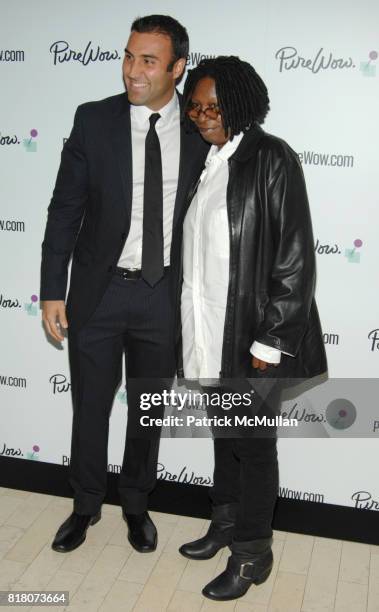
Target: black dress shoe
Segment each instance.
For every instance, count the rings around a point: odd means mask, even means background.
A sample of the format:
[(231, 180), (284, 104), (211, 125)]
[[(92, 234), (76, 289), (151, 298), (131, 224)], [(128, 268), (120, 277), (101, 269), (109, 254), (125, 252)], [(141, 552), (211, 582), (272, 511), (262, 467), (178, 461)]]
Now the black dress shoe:
[(52, 549), (58, 552), (68, 552), (74, 550), (82, 544), (86, 538), (86, 533), (89, 526), (97, 523), (101, 517), (101, 510), (95, 515), (80, 515), (75, 512), (73, 512), (59, 528), (52, 545)]
[(131, 514), (123, 512), (123, 517), (128, 526), (128, 540), (135, 550), (142, 553), (149, 552), (153, 552), (157, 546), (157, 530), (147, 511), (139, 514)]
[(226, 570), (204, 587), (202, 592), (205, 597), (218, 601), (226, 601), (235, 599), (241, 597), (245, 594), (252, 584), (258, 585), (264, 582), (269, 576), (271, 572), (273, 564), (273, 557), (271, 547), (272, 538), (241, 542), (233, 542), (231, 547), (232, 553), (228, 560)]
[(179, 548), (179, 552), (187, 558), (195, 560), (203, 560), (212, 558), (222, 548), (232, 543), (233, 534), (237, 511), (238, 507), (238, 503), (230, 503), (213, 507), (211, 521), (207, 534), (203, 537), (192, 542), (184, 544)]

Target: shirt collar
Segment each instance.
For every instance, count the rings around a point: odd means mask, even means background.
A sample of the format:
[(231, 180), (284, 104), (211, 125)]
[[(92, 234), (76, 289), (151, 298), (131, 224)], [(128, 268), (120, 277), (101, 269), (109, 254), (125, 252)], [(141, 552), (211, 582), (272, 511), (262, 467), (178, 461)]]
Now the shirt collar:
[(220, 149), (218, 149), (217, 145), (212, 145), (210, 149), (205, 164), (206, 162), (207, 167), (213, 160), (227, 161), (235, 151), (240, 143), (245, 133), (241, 132), (237, 135), (235, 135), (232, 141), (230, 140), (226, 142), (224, 146)]
[(176, 90), (170, 101), (164, 106), (160, 110), (154, 111), (149, 108), (145, 106), (130, 105), (131, 112), (131, 116), (132, 120), (140, 124), (148, 123), (150, 116), (154, 113), (159, 113), (161, 116), (158, 122), (159, 125), (168, 124), (176, 115), (179, 110), (179, 102)]

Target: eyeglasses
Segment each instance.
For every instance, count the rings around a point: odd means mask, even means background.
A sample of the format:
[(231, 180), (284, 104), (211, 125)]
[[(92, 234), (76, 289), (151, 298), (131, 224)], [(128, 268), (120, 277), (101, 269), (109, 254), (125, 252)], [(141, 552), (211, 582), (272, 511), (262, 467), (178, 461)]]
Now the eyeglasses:
[(204, 108), (199, 104), (194, 102), (190, 102), (186, 110), (187, 113), (192, 120), (197, 119), (203, 112), (207, 118), (213, 119), (217, 119), (221, 112), (219, 106), (216, 104), (211, 104)]

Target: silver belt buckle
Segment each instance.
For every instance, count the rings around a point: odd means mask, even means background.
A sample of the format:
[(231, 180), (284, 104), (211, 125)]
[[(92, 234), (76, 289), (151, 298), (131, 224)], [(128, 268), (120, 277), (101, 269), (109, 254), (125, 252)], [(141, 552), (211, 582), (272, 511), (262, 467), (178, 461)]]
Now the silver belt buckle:
[(136, 277), (132, 275), (129, 275), (130, 271), (132, 273), (139, 270), (136, 268), (134, 269), (125, 269), (122, 275), (123, 277), (123, 279), (130, 280), (136, 280)]

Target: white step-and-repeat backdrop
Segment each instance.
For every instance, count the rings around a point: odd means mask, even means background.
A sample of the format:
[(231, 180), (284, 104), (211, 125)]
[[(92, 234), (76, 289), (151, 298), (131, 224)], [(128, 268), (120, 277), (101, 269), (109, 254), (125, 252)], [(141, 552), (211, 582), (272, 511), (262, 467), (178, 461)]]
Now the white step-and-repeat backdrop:
[[(331, 378), (345, 379), (328, 382), (286, 403), (284, 408), (303, 423), (318, 422), (317, 437), (303, 437), (305, 429), (280, 440), (281, 496), (379, 510), (378, 454), (379, 410), (374, 379), (379, 372), (378, 243), (379, 214), (377, 180), (379, 53), (379, 4), (373, 0), (351, 3), (322, 0), (317, 2), (237, 0), (233, 2), (141, 0), (137, 7), (120, 0), (57, 3), (21, 0), (3, 7), (0, 26), (0, 158), (1, 188), (0, 215), (0, 412), (0, 455), (68, 465), (69, 459), (71, 418), (70, 385), (66, 343), (61, 350), (47, 340), (42, 328), (39, 305), (40, 247), (63, 142), (69, 133), (77, 104), (122, 92), (121, 63), (132, 20), (139, 15), (158, 13), (173, 15), (188, 28), (191, 44), (188, 67), (195, 65), (201, 57), (233, 53), (251, 62), (267, 83), (272, 107), (264, 128), (288, 141), (299, 154), (305, 173), (312, 210), (318, 270), (317, 298), (323, 326)], [(162, 439), (158, 476), (174, 481), (210, 484), (213, 469), (212, 448), (210, 439)], [(121, 387), (116, 397), (110, 425), (109, 471), (120, 470), (127, 415), (125, 393)]]

